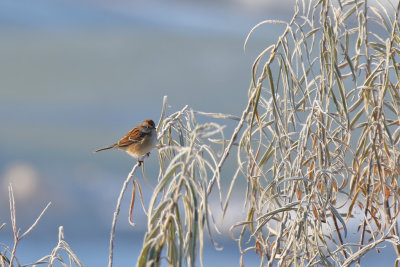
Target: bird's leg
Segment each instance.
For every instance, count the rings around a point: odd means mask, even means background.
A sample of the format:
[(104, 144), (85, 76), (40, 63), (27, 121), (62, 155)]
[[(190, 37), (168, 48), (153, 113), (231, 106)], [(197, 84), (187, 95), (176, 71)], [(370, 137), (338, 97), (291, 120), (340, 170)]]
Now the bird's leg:
[(149, 151), (148, 153), (147, 153), (143, 155), (138, 157), (138, 162), (140, 167), (141, 165), (144, 161), (145, 156), (146, 157), (149, 157), (150, 153)]

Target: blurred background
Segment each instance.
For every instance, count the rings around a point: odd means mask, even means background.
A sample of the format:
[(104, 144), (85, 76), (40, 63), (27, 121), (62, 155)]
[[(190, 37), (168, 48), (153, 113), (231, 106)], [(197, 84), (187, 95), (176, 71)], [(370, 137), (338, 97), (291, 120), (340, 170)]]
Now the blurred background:
[[(17, 250), (17, 256), (23, 264), (33, 262), (50, 253), (57, 243), (58, 226), (64, 226), (65, 238), (85, 266), (106, 266), (108, 258), (109, 236), (114, 209), (122, 184), (135, 161), (122, 151), (111, 151), (93, 154), (94, 150), (113, 143), (145, 118), (159, 119), (163, 96), (168, 95), (169, 114), (187, 105), (197, 111), (228, 113), (239, 116), (246, 104), (252, 62), (263, 49), (274, 42), (284, 28), (278, 25), (268, 25), (257, 30), (244, 51), (243, 46), (247, 34), (254, 25), (265, 19), (288, 20), (293, 12), (294, 0), (155, 1), (25, 0), (1, 0), (0, 5), (0, 208), (0, 223), (8, 223), (0, 232), (0, 242), (12, 246), (12, 234), (9, 215), (8, 184), (12, 184), (16, 200), (17, 224), (24, 231), (31, 225), (50, 200), (52, 205), (33, 232), (21, 242)], [(141, 247), (146, 221), (138, 201), (134, 213), (135, 229), (128, 225), (127, 218), (130, 192), (126, 193), (121, 211), (115, 239), (114, 266), (132, 265), (136, 260)], [(239, 255), (237, 246), (227, 234), (232, 222), (240, 219), (240, 214), (236, 218), (228, 216), (221, 224), (222, 234), (216, 236), (217, 243), (225, 249), (217, 252), (206, 240), (205, 266), (218, 266), (222, 263), (238, 267)], [(147, 161), (146, 171), (151, 184), (156, 184), (158, 170), (157, 155), (155, 150)], [(137, 179), (141, 182), (146, 205), (152, 189), (137, 172)], [(246, 266), (254, 266), (259, 260), (255, 254), (245, 258)], [(242, 201), (234, 199), (232, 203), (241, 210)]]

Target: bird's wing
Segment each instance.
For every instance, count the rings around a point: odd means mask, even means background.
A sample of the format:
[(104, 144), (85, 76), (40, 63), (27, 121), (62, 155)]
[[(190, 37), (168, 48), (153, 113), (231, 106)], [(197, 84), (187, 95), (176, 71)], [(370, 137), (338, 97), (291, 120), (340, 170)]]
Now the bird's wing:
[(141, 142), (143, 139), (147, 134), (148, 133), (142, 132), (136, 128), (135, 128), (126, 134), (126, 136), (119, 140), (117, 145), (119, 146), (117, 147), (123, 147), (128, 146), (132, 144)]

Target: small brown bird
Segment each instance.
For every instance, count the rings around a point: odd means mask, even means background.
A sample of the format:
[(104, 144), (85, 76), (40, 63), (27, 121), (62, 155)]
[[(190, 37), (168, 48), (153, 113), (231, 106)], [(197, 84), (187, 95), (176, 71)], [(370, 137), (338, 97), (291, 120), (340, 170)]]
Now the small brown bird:
[(126, 151), (130, 155), (138, 159), (140, 166), (143, 161), (139, 159), (145, 155), (149, 155), (152, 148), (156, 147), (157, 143), (157, 135), (154, 120), (147, 119), (140, 124), (135, 127), (130, 131), (121, 139), (116, 143), (110, 146), (96, 150), (95, 152), (106, 150), (113, 148), (115, 148)]

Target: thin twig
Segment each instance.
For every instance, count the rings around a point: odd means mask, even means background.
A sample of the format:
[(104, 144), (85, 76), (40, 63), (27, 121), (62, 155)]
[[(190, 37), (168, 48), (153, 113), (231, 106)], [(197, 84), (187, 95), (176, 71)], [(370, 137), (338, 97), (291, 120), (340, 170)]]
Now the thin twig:
[(110, 237), (109, 259), (109, 262), (108, 267), (111, 267), (113, 263), (113, 253), (114, 241), (115, 229), (118, 215), (120, 210), (120, 206), (122, 201), (123, 196), (129, 183), (133, 177), (133, 173), (134, 173), (137, 167), (139, 167), (139, 162), (137, 162), (134, 166), (131, 171), (128, 175), (123, 185), (119, 195), (116, 207), (114, 213), (111, 230)]
[(20, 241), (23, 238), (33, 230), (36, 226), (44, 214), (51, 205), (51, 203), (50, 201), (42, 211), (40, 215), (39, 215), (35, 221), (28, 230), (25, 231), (19, 238)]
[(15, 257), (16, 250), (19, 240), (18, 236), (19, 230), (17, 231), (16, 224), (15, 205), (15, 201), (12, 186), (10, 183), (8, 190), (9, 188), (9, 195), (10, 211), (10, 215), (13, 232), (14, 239), (14, 243), (13, 248), (11, 254), (10, 263), (9, 267), (13, 267), (13, 264)]
[[(17, 246), (20, 240), (22, 239), (32, 231), (36, 226), (47, 210), (50, 207), (51, 203), (50, 201), (42, 211), (33, 224), (21, 235), (19, 235), (20, 231), (20, 229), (17, 230), (16, 221), (15, 200), (13, 192), (12, 186), (10, 183), (9, 188), (9, 193), (10, 213), (11, 221), (13, 232), (14, 239), (14, 243), (13, 248), (11, 252), (11, 256), (10, 260), (9, 267), (12, 267), (15, 259), (15, 255)], [(0, 226), (0, 230), (4, 225), (4, 224)]]
[(244, 124), (249, 113), (251, 109), (253, 100), (254, 100), (257, 94), (257, 90), (254, 90), (249, 100), (246, 108), (243, 112), (240, 120), (232, 135), (230, 140), (215, 170), (212, 178), (209, 183), (207, 190), (207, 194), (210, 194), (214, 183), (217, 178), (219, 175), (223, 164), (228, 156), (232, 146)]
[(348, 266), (357, 261), (370, 250), (374, 248), (378, 245), (383, 242), (388, 241), (392, 238), (394, 239), (393, 243), (399, 244), (398, 243), (398, 237), (396, 236), (393, 237), (389, 236), (395, 224), (395, 221), (390, 227), (386, 234), (381, 237), (380, 239), (370, 243), (366, 245), (350, 256), (349, 258), (345, 260), (341, 266), (345, 267)]

